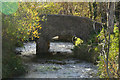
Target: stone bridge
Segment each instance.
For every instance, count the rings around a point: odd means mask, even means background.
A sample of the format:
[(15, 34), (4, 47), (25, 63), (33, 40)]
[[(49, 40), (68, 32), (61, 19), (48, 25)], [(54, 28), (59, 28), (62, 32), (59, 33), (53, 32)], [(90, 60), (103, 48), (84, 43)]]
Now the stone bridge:
[[(90, 19), (85, 17), (74, 16), (66, 15), (47, 15), (46, 17), (47, 21), (40, 21), (40, 22), (42, 26), (42, 30), (40, 30), (40, 32), (41, 34), (39, 39), (37, 40), (36, 41), (36, 54), (39, 55), (43, 55), (48, 53), (49, 46), (49, 42), (51, 41), (53, 37), (58, 36), (72, 36), (77, 35), (75, 36), (82, 38), (80, 39), (84, 40), (84, 42), (88, 40), (89, 40), (90, 36), (90, 34), (95, 33), (96, 30), (96, 32), (99, 31), (101, 28), (101, 24), (96, 22), (94, 22)], [(40, 15), (40, 17), (46, 16), (44, 15)]]

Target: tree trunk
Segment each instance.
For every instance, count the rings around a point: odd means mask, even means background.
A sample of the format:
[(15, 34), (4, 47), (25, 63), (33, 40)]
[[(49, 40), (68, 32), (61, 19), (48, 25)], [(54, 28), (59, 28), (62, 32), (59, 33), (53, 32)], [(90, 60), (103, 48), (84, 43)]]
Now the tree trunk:
[(93, 10), (94, 8), (93, 12), (94, 16), (94, 20), (96, 20), (97, 14), (97, 6), (96, 2), (93, 2)]
[(110, 34), (113, 33), (114, 25), (114, 19), (115, 7), (115, 3), (113, 2), (108, 2), (108, 4), (106, 5), (108, 5), (107, 18), (107, 30), (109, 38), (108, 40), (107, 53), (107, 59), (106, 57), (107, 63), (106, 67), (107, 71), (108, 77), (110, 77), (108, 68), (108, 64), (109, 54), (110, 40)]
[(118, 62), (118, 72), (117, 70), (118, 74), (118, 77), (120, 77), (120, 2), (118, 2), (116, 8), (116, 13), (115, 11), (116, 15), (116, 18), (118, 22), (119, 32), (119, 49)]
[(108, 25), (108, 31), (109, 29), (110, 33), (113, 33), (114, 26), (114, 22), (115, 10), (115, 3), (114, 2), (110, 2), (109, 4), (108, 2), (108, 15), (107, 13), (108, 18), (108, 22), (107, 27)]
[(91, 16), (89, 16), (92, 20), (92, 9), (91, 2), (89, 2), (89, 9), (90, 13), (88, 14)]
[(119, 14), (119, 50), (118, 63), (118, 72), (120, 78), (120, 11)]

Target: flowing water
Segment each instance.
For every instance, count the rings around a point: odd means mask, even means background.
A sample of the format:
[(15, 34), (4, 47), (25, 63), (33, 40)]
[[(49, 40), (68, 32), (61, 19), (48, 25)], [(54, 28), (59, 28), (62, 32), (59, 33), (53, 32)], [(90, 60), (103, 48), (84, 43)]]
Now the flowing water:
[[(21, 51), (21, 55), (19, 56), (22, 56), (23, 59), (25, 56), (25, 60), (29, 59), (28, 61), (24, 61), (24, 64), (28, 66), (28, 72), (24, 75), (20, 76), (20, 78), (98, 78), (98, 76), (96, 75), (98, 71), (97, 68), (98, 70), (97, 66), (91, 63), (90, 63), (76, 59), (72, 58), (62, 58), (62, 57), (58, 59), (37, 59), (33, 61), (32, 61), (31, 57), (35, 56), (36, 50), (36, 43), (34, 42), (27, 42), (29, 43), (24, 43), (24, 47), (22, 47), (16, 48), (17, 51)], [(52, 42), (50, 43), (50, 47), (49, 51), (53, 53), (61, 54), (63, 53), (72, 54), (72, 53), (71, 49), (73, 49), (73, 44), (68, 42)]]

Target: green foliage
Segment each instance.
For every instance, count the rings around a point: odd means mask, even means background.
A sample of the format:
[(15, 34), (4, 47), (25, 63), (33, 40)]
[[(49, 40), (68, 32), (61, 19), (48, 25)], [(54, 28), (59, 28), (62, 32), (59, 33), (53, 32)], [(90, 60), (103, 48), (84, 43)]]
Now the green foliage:
[(19, 3), (19, 8), (16, 12), (16, 13), (9, 15), (8, 16), (3, 14), (3, 27), (7, 27), (5, 28), (4, 28), (3, 32), (6, 32), (7, 37), (8, 35), (13, 36), (13, 39), (17, 39), (19, 43), (19, 41), (25, 41), (27, 40), (28, 41), (30, 37), (33, 41), (34, 38), (39, 38), (40, 35), (39, 30), (42, 28), (39, 21), (40, 21), (40, 18), (37, 16), (39, 15), (35, 7), (32, 6), (35, 6), (35, 3)]
[(20, 75), (24, 73), (25, 71), (25, 66), (24, 66), (20, 57), (15, 55), (14, 50), (15, 50), (15, 46), (14, 46), (16, 41), (15, 40), (11, 40), (10, 37), (6, 36), (8, 37), (4, 36), (2, 38), (2, 76), (3, 78), (7, 78)]
[(15, 49), (15, 44), (18, 43), (21, 47), (22, 42), (29, 39), (30, 38), (39, 38), (40, 33), (38, 33), (38, 30), (42, 29), (41, 28), (41, 24), (40, 26), (39, 21), (41, 19), (39, 19), (37, 10), (34, 8), (29, 7), (32, 5), (36, 5), (33, 3), (19, 3), (19, 8), (16, 12), (16, 13), (9, 15), (4, 15), (3, 13), (2, 18), (2, 24), (3, 30), (2, 30), (3, 46), (2, 50), (3, 52), (3, 77), (11, 77), (16, 75), (17, 72), (18, 75), (24, 73), (25, 71), (24, 65), (22, 64), (22, 60), (17, 56), (16, 56), (14, 51)]
[[(2, 72), (2, 76), (3, 78), (7, 78), (20, 75), (24, 73), (25, 73), (25, 66), (23, 65), (21, 60), (20, 57), (17, 56), (12, 53), (13, 52), (8, 50), (9, 52), (9, 54), (6, 53), (6, 55), (3, 56), (3, 60), (2, 67), (3, 65)], [(5, 54), (5, 52), (3, 53)], [(16, 75), (16, 73), (17, 73), (17, 74)]]
[(37, 6), (38, 12), (41, 14), (59, 14), (62, 9), (61, 5), (59, 3), (49, 2), (50, 3), (46, 2), (44, 3), (40, 3), (39, 2), (40, 6)]
[[(85, 61), (96, 63), (96, 62), (98, 55), (97, 49), (99, 49), (95, 46), (94, 45), (94, 44), (89, 45), (88, 43), (84, 43), (82, 42), (84, 41), (79, 38), (77, 38), (76, 42), (75, 40), (75, 45), (73, 51), (73, 55), (75, 58), (79, 58), (81, 60), (87, 60)], [(83, 44), (82, 45), (82, 43), (83, 43)]]
[(81, 45), (83, 42), (84, 41), (79, 38), (75, 37), (76, 38), (75, 45), (76, 46)]
[[(119, 33), (118, 26), (117, 28), (115, 24), (114, 29), (114, 33), (110, 35), (110, 47), (109, 56), (108, 61), (109, 59), (108, 66), (110, 72), (110, 76), (113, 77), (117, 78), (118, 76), (117, 71), (118, 65), (118, 61), (119, 47)], [(99, 56), (100, 61), (98, 62), (99, 70), (99, 74), (101, 78), (105, 78), (109, 77), (107, 76), (106, 67), (106, 62), (105, 64), (106, 58), (105, 60), (106, 56), (102, 55)], [(102, 40), (101, 44), (99, 45), (103, 45), (104, 42), (105, 44), (105, 40), (104, 35), (105, 35), (103, 31), (105, 30), (103, 29), (99, 35), (97, 35), (101, 37), (98, 39)], [(106, 36), (107, 38), (109, 37), (107, 36)]]
[(87, 44), (82, 44), (78, 46), (76, 46), (74, 47), (73, 52), (74, 55), (72, 55), (76, 58), (81, 59), (79, 60), (84, 60), (90, 62), (96, 63), (96, 62), (98, 55), (97, 51), (95, 51), (96, 47), (91, 46)]
[(36, 3), (20, 3), (21, 8), (20, 6), (19, 9), (13, 16), (16, 18), (17, 21), (16, 21), (18, 25), (17, 26), (17, 33), (16, 31), (17, 35), (17, 38), (23, 40), (21, 41), (28, 40), (30, 37), (33, 41), (34, 38), (39, 38), (40, 35), (39, 30), (42, 28), (39, 21), (40, 21), (39, 15), (40, 15), (35, 7)]

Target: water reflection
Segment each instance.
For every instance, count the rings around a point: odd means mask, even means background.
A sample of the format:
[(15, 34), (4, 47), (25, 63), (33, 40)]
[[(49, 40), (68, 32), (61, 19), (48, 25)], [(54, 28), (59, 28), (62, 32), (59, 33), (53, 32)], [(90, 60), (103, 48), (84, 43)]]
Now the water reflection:
[[(73, 44), (69, 42), (50, 42), (50, 47), (49, 51), (52, 52), (58, 52), (65, 53), (63, 52), (68, 53), (72, 53), (71, 49), (73, 49)], [(27, 42), (29, 43), (24, 43), (24, 45), (25, 46), (16, 48), (16, 50), (21, 52), (22, 55), (27, 55), (36, 54), (36, 43), (34, 42)]]

